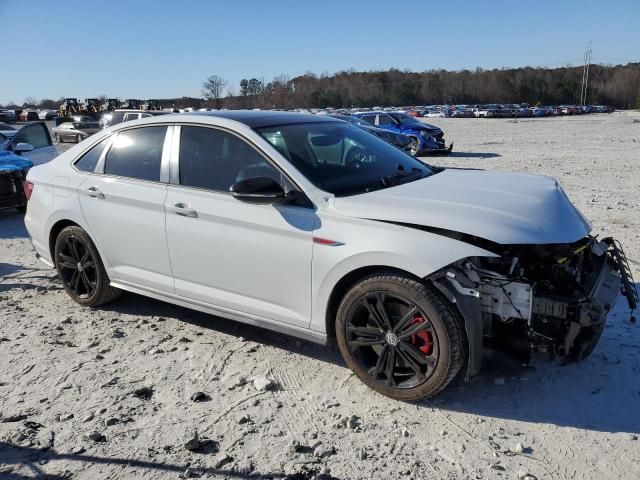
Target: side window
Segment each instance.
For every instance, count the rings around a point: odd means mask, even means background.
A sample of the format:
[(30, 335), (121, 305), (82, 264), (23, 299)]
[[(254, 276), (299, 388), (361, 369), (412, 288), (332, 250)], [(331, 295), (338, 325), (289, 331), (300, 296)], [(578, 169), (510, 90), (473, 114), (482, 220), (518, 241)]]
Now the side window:
[(15, 146), (19, 143), (29, 143), (36, 149), (46, 147), (52, 145), (49, 135), (46, 128), (43, 124), (38, 123), (33, 125), (26, 126), (19, 130), (11, 144)]
[(272, 178), (282, 184), (281, 174), (266, 161), (264, 157), (245, 141), (230, 133), (210, 128), (201, 127), (183, 126), (181, 130), (180, 141), (180, 185), (202, 188), (223, 192), (228, 192), (231, 186), (238, 181), (251, 177), (264, 176)]
[(123, 122), (139, 119), (139, 114), (137, 113), (129, 113), (125, 114)]
[(124, 131), (119, 133), (115, 139), (105, 158), (104, 173), (144, 180), (159, 181), (163, 146), (167, 126), (153, 126)]
[(95, 168), (101, 154), (104, 149), (107, 142), (108, 141), (104, 140), (100, 142), (100, 143), (93, 147), (87, 152), (75, 163), (75, 167), (79, 170), (90, 173), (94, 171)]
[(362, 119), (369, 123), (373, 125), (375, 124), (375, 115), (365, 115), (361, 117), (363, 118)]
[(395, 125), (395, 124), (394, 120), (388, 115), (384, 115), (382, 114), (378, 116), (378, 125)]

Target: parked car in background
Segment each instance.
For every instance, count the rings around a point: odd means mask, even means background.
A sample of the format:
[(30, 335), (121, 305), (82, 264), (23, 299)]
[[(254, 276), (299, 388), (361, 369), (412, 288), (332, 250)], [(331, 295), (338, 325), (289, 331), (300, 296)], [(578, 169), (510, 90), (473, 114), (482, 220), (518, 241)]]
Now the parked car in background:
[(143, 118), (171, 113), (173, 112), (164, 110), (160, 111), (146, 111), (131, 109), (118, 109), (106, 114), (99, 120), (103, 129), (120, 123)]
[[(365, 385), (390, 398), (407, 401), (435, 395), (457, 377), (475, 377), (482, 369), (484, 341), (490, 341), (495, 348), (516, 349), (528, 360), (534, 351), (577, 361), (588, 357), (596, 346), (618, 294), (623, 291), (632, 310), (639, 300), (620, 244), (613, 239), (591, 236), (591, 226), (552, 177), (502, 172), (429, 167), (363, 129), (333, 118), (282, 112), (222, 111), (193, 115), (175, 115), (143, 119), (100, 132), (81, 147), (70, 149), (48, 164), (32, 168), (27, 175), (28, 204), (25, 224), (38, 259), (55, 270), (70, 300), (86, 307), (97, 307), (116, 299), (122, 290), (324, 344), (336, 342), (346, 364)], [(584, 365), (585, 375), (593, 374), (591, 365)]]
[(472, 109), (476, 118), (492, 118), (497, 117), (497, 110), (485, 105), (481, 105)]
[(53, 144), (48, 128), (44, 122), (38, 121), (29, 123), (18, 130), (4, 130), (0, 131), (0, 152), (10, 152), (16, 155), (24, 157), (31, 161), (36, 165), (45, 163), (53, 159), (58, 153), (57, 149)]
[(101, 130), (100, 123), (91, 117), (85, 117), (80, 117), (79, 121), (69, 122), (65, 122), (53, 128), (52, 132), (57, 143), (61, 143), (69, 141), (73, 141), (78, 143), (87, 138), (91, 135)]
[(16, 129), (16, 128), (6, 123), (2, 122), (0, 122), (0, 131), (15, 131)]
[(2, 109), (4, 110), (0, 110), (0, 122), (15, 122), (18, 118), (17, 114), (12, 110), (6, 110)]
[(457, 107), (451, 111), (451, 117), (454, 118), (475, 118), (475, 114), (474, 113), (471, 109), (467, 108), (463, 108)]
[(414, 156), (426, 154), (447, 154), (451, 152), (453, 144), (447, 147), (444, 139), (444, 135), (442, 131), (439, 127), (425, 123), (404, 113), (395, 112), (373, 111), (355, 113), (354, 116), (362, 119), (377, 127), (397, 133), (403, 134), (412, 138), (412, 144), (410, 152)]
[(38, 111), (39, 119), (42, 120), (50, 120), (56, 117), (58, 113), (52, 110), (40, 110)]
[(20, 113), (19, 118), (18, 116), (19, 121), (25, 122), (36, 121), (40, 119), (37, 111), (27, 111), (25, 110)]
[(368, 122), (352, 115), (346, 115), (330, 114), (331, 117), (346, 121), (355, 125), (379, 137), (401, 149), (410, 152), (413, 141), (410, 137), (400, 133), (396, 133), (373, 126)]
[(435, 108), (431, 107), (426, 109), (422, 112), (422, 116), (426, 118), (447, 118), (451, 116), (449, 109), (439, 108)]
[(33, 166), (33, 162), (27, 159), (17, 155), (12, 152), (4, 151), (0, 153), (0, 210), (10, 208), (15, 208), (22, 212), (26, 212), (26, 198), (24, 190), (24, 184), (28, 170)]
[(531, 107), (530, 109), (532, 117), (542, 117), (547, 116), (547, 109), (546, 109), (542, 107)]

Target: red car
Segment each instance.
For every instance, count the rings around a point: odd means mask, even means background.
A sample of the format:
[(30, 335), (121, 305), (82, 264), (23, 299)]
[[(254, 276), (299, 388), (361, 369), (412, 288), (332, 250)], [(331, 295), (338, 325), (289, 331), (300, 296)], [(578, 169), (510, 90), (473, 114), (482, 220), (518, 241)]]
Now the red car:
[(24, 122), (35, 121), (39, 121), (39, 116), (37, 112), (33, 111), (22, 111), (19, 115), (18, 120)]

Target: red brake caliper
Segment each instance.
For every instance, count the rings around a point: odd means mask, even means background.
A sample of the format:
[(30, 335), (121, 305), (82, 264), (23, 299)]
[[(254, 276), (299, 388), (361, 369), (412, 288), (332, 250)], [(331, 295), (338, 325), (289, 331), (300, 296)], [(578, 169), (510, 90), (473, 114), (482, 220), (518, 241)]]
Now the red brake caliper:
[[(411, 343), (423, 353), (427, 355), (431, 354), (433, 346), (433, 342), (432, 337), (430, 332), (424, 330), (410, 336)], [(420, 316), (416, 316), (411, 323), (412, 325), (415, 324), (424, 323), (425, 319)]]

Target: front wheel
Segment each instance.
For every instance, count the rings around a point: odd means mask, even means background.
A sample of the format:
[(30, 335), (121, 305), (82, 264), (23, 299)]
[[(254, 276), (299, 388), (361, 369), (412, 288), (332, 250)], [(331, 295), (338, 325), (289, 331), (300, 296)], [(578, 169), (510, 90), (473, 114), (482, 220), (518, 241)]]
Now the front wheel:
[(336, 334), (338, 346), (346, 363), (363, 382), (377, 392), (397, 400), (415, 400), (437, 394), (452, 380), (461, 369), (467, 356), (467, 345), (465, 331), (460, 317), (434, 290), (416, 279), (390, 273), (380, 273), (366, 277), (351, 288), (344, 297), (338, 309), (336, 320)]
[(415, 156), (417, 155), (419, 151), (420, 143), (418, 139), (414, 137), (411, 137), (411, 143), (409, 147), (408, 152), (411, 156)]
[(76, 143), (80, 143), (82, 141), (82, 137), (79, 133), (76, 137)]
[(55, 265), (59, 276), (63, 283), (66, 292), (73, 300), (82, 305), (92, 307), (101, 305), (115, 299), (121, 291), (110, 286), (109, 278), (96, 248), (87, 233), (80, 226), (70, 226), (63, 229), (59, 234), (56, 240), (54, 253)]

